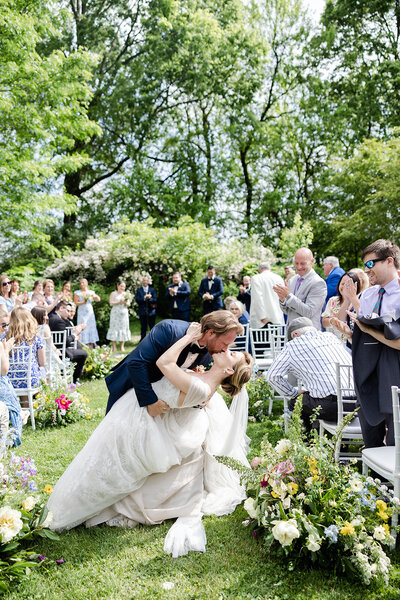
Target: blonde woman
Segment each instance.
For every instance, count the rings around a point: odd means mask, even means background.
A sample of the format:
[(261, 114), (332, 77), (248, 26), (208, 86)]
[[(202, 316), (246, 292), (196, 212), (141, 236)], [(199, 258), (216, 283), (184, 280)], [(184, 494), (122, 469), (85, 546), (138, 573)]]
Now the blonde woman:
[[(246, 353), (225, 351), (214, 354), (214, 363), (209, 371), (201, 373), (187, 371), (178, 366), (177, 361), (182, 351), (204, 336), (200, 324), (192, 323), (183, 337), (162, 354), (156, 364), (165, 377), (153, 384), (153, 390), (167, 406), (155, 419), (138, 403), (134, 389), (129, 389), (110, 411), (56, 485), (48, 504), (53, 516), (52, 528), (58, 530), (69, 529), (85, 522), (86, 526), (92, 526), (105, 522), (112, 526), (131, 526), (138, 522), (150, 525), (160, 523), (165, 519), (178, 518), (177, 527), (169, 532), (166, 542), (166, 549), (176, 556), (192, 550), (204, 550), (205, 535), (201, 522), (201, 514), (230, 514), (245, 495), (235, 474), (212, 458), (219, 453), (232, 456), (246, 465), (245, 446), (246, 408), (247, 396), (238, 395), (244, 384), (251, 378), (252, 358)], [(239, 412), (229, 411), (221, 396), (215, 392), (220, 384), (228, 394), (235, 396), (233, 403)], [(194, 521), (187, 522), (188, 514)]]
[[(39, 385), (41, 377), (40, 367), (44, 367), (46, 363), (44, 344), (38, 333), (38, 326), (37, 322), (28, 310), (22, 307), (17, 307), (11, 312), (10, 319), (10, 324), (6, 336), (7, 340), (14, 338), (14, 348), (18, 348), (18, 355), (22, 355), (28, 365), (29, 350), (33, 348), (31, 367), (31, 383), (33, 387)], [(8, 375), (14, 388), (22, 389), (27, 387), (27, 382), (25, 378), (21, 379), (21, 375), (20, 370), (17, 374), (12, 363)]]
[(54, 313), (56, 307), (61, 298), (61, 293), (54, 293), (55, 291), (54, 281), (50, 279), (45, 279), (43, 283), (43, 288), (44, 298), (46, 305), (46, 310), (48, 314)]

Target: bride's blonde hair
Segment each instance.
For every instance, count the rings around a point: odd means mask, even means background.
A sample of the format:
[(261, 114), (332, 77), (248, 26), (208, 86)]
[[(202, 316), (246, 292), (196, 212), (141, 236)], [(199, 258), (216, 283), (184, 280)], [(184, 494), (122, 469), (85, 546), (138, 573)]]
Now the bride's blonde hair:
[(18, 307), (13, 309), (10, 315), (10, 324), (7, 332), (6, 339), (14, 338), (16, 346), (25, 340), (29, 345), (32, 343), (38, 332), (38, 323), (27, 309), (22, 307)]
[(226, 378), (221, 385), (221, 387), (225, 393), (232, 397), (240, 392), (244, 384), (250, 380), (252, 372), (253, 360), (252, 356), (247, 352), (240, 352), (244, 356), (244, 360), (238, 363), (234, 367), (234, 373)]

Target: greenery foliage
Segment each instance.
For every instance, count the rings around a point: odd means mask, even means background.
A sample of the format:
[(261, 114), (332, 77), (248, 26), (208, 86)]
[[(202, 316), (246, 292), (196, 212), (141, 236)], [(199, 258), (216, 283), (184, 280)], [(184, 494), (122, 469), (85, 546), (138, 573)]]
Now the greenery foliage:
[(75, 422), (81, 419), (91, 419), (92, 415), (89, 406), (89, 399), (82, 394), (77, 388), (75, 384), (66, 385), (60, 378), (50, 383), (41, 382), (41, 391), (35, 396), (34, 406), (35, 412), (35, 423), (38, 428), (64, 426)]
[(259, 421), (263, 421), (268, 417), (270, 400), (274, 397), (274, 391), (271, 387), (262, 373), (259, 373), (245, 386), (248, 393), (249, 401), (249, 408), (248, 412), (249, 416), (249, 420), (254, 422)]
[(98, 346), (95, 348), (84, 347), (88, 355), (85, 363), (82, 375), (82, 379), (96, 379), (103, 378), (108, 375), (113, 365), (118, 359), (113, 359), (110, 348), (106, 346)]

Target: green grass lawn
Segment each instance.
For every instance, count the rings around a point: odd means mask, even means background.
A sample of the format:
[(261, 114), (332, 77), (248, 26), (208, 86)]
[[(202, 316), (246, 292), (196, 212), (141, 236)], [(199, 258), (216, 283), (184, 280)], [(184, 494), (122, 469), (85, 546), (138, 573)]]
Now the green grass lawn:
[[(149, 527), (139, 526), (132, 530), (110, 528), (104, 525), (87, 530), (81, 527), (62, 535), (59, 541), (41, 540), (34, 550), (53, 559), (64, 558), (65, 562), (62, 566), (52, 565), (34, 572), (31, 577), (6, 595), (6, 599), (63, 599), (67, 600), (108, 599), (114, 600), (168, 598), (187, 600), (193, 599), (218, 600), (228, 599), (277, 600), (336, 600), (343, 599), (362, 600), (366, 598), (388, 600), (400, 599), (400, 578), (399, 557), (387, 588), (366, 588), (361, 585), (319, 570), (293, 570), (289, 561), (281, 560), (265, 553), (261, 541), (253, 538), (241, 522), (247, 517), (242, 507), (238, 507), (232, 515), (218, 518), (206, 517), (204, 523), (207, 535), (207, 550), (205, 554), (193, 553), (175, 560), (163, 552), (164, 538), (172, 522), (159, 526)], [(52, 486), (101, 420), (99, 413), (95, 418), (79, 422), (62, 429), (35, 431), (25, 428), (21, 452), (34, 457), (38, 468), (37, 483), (41, 489), (49, 482)], [(82, 390), (91, 400), (91, 406), (103, 414), (107, 397), (104, 381), (94, 381), (83, 384)], [(251, 453), (257, 453), (257, 445), (263, 433), (263, 424), (250, 424), (249, 434), (256, 444)], [(173, 582), (174, 588), (168, 591), (163, 589), (163, 582)]]

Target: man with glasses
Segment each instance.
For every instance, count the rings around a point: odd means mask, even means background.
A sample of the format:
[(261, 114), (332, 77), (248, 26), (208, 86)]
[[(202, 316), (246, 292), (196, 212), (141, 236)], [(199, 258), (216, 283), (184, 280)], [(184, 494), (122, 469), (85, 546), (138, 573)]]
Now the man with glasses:
[[(66, 356), (75, 364), (73, 376), (73, 382), (76, 383), (82, 373), (83, 367), (87, 357), (87, 352), (80, 347), (75, 348), (75, 337), (79, 334), (82, 329), (77, 325), (77, 332), (67, 335), (66, 340)], [(49, 315), (49, 323), (51, 331), (65, 331), (69, 326), (68, 318), (69, 314), (68, 303), (63, 300), (56, 306), (55, 313)]]
[[(386, 439), (386, 445), (394, 445), (394, 437), (391, 386), (395, 385), (400, 386), (400, 351), (400, 340), (388, 340), (383, 333), (356, 320), (352, 341), (352, 349), (355, 384), (360, 405), (359, 416), (366, 448), (383, 446)], [(400, 309), (400, 291), (398, 270), (400, 269), (400, 248), (390, 240), (379, 239), (365, 248), (362, 255), (365, 271), (369, 278), (371, 287), (364, 291), (360, 299), (359, 316), (368, 317), (376, 321), (376, 317), (383, 316)]]

